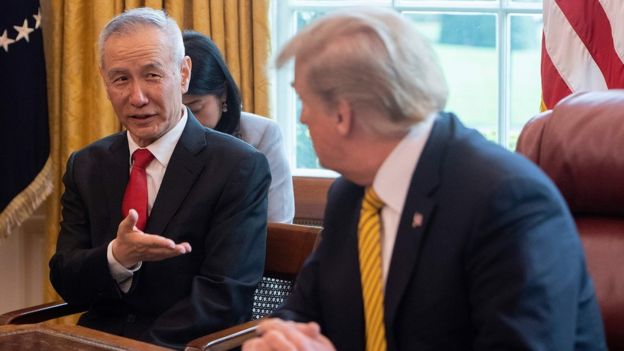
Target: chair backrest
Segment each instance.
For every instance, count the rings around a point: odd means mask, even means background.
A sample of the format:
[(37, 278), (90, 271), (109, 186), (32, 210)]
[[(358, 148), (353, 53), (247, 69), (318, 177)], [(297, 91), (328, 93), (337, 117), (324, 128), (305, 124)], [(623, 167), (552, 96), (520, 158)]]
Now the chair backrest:
[(267, 249), (264, 276), (254, 295), (253, 313), (253, 319), (261, 318), (273, 312), (292, 291), (295, 279), (305, 260), (313, 250), (320, 237), (321, 227), (292, 224), (274, 223), (269, 223), (267, 234)]
[(293, 181), (295, 204), (295, 214), (294, 223), (298, 224), (309, 225), (322, 226), (323, 222), (327, 193), (329, 188), (333, 182), (335, 178), (317, 177), (293, 176)]
[(558, 187), (566, 200), (576, 222), (585, 250), (588, 268), (593, 280), (604, 323), (607, 340), (610, 350), (624, 350), (624, 90), (610, 90), (612, 91), (576, 93), (561, 101), (553, 110), (544, 112), (528, 122), (523, 129), (518, 140), (517, 150), (539, 165)]

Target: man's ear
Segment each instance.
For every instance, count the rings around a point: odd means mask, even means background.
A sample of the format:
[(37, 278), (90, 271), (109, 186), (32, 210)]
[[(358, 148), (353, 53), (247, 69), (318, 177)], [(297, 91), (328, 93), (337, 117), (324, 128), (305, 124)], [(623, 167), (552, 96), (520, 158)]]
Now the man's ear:
[(188, 90), (191, 77), (191, 73), (192, 63), (191, 59), (189, 56), (185, 56), (183, 59), (180, 69), (181, 69), (181, 86), (182, 94), (185, 94)]
[(351, 130), (353, 121), (353, 111), (348, 101), (344, 99), (340, 99), (338, 103), (337, 110), (337, 115), (336, 124), (337, 130), (340, 135), (345, 136), (349, 134)]

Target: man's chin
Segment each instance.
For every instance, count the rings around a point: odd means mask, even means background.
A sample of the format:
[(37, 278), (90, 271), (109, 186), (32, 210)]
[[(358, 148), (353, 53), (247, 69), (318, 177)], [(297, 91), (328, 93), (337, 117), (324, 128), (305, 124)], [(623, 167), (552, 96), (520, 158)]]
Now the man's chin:
[(139, 128), (130, 126), (132, 127), (127, 128), (133, 139), (139, 146), (144, 147), (150, 144), (154, 141), (160, 137), (160, 134), (154, 132), (154, 128)]

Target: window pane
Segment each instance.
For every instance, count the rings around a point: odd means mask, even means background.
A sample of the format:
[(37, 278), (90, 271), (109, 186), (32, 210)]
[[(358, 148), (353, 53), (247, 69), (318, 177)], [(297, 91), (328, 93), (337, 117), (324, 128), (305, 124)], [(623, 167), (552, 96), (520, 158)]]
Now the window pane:
[(540, 63), (542, 20), (542, 15), (510, 15), (511, 52), (510, 59), (511, 84), (510, 107), (510, 126), (508, 147), (514, 150), (519, 133), (526, 121), (538, 113), (541, 99)]
[[(315, 6), (334, 5), (338, 7), (353, 6), (368, 6), (383, 5), (387, 6), (392, 4), (392, 0), (290, 0), (292, 6)], [(287, 1), (285, 0), (276, 0), (279, 1)]]
[(318, 159), (313, 148), (308, 128), (299, 121), (299, 119), (301, 108), (301, 100), (297, 97), (296, 106), (296, 113), (297, 117), (296, 130), (296, 167), (299, 168), (316, 169), (321, 167)]
[(490, 140), (497, 141), (498, 91), (498, 69), (496, 45), (496, 16), (492, 14), (425, 14), (412, 12), (404, 14), (414, 22), (423, 35), (428, 38), (437, 54), (445, 74), (449, 87), (450, 92), (446, 110), (457, 114), (466, 125), (478, 129)]
[[(490, 140), (498, 141), (499, 111), (499, 104), (508, 102), (501, 98), (508, 94), (509, 129), (505, 146), (513, 149), (519, 132), (527, 120), (539, 112), (540, 94), (540, 51), (542, 20), (541, 14), (517, 13), (509, 15), (505, 39), (509, 50), (506, 55), (500, 55), (497, 46), (497, 11), (469, 12), (450, 12), (442, 8), (428, 12), (418, 11), (407, 11), (403, 12), (431, 43), (438, 56), (448, 82), (450, 93), (446, 110), (457, 114), (466, 125), (478, 129)], [(320, 168), (306, 127), (299, 123), (298, 118), (295, 127), (296, 139), (296, 168)], [(318, 8), (311, 7), (312, 1), (303, 1), (301, 9), (293, 11), (297, 32), (325, 13), (339, 7), (337, 3), (331, 2), (333, 6), (323, 6), (330, 0), (318, 0)], [(499, 89), (499, 57), (508, 59), (508, 77), (509, 91)], [(463, 4), (458, 0), (434, 0), (426, 2), (430, 5), (436, 2), (470, 7), (478, 1), (468, 0)], [(537, 6), (543, 0), (511, 0), (511, 2), (524, 3), (528, 6)], [(398, 4), (419, 6), (424, 0), (406, 0), (394, 2)], [(298, 117), (301, 105), (298, 99), (295, 106)], [(483, 0), (489, 3), (498, 0)]]
[(496, 2), (499, 0), (398, 0), (398, 4), (401, 6), (422, 6), (424, 3), (427, 6), (442, 6), (452, 4), (451, 6), (466, 7), (470, 7), (482, 5), (487, 6), (492, 6), (494, 2)]
[[(296, 168), (303, 168), (314, 169), (321, 168), (317, 157), (314, 151), (308, 129), (306, 126), (300, 123), (299, 119), (301, 108), (301, 101), (297, 97), (296, 106), (296, 114), (297, 118), (296, 129)], [(296, 30), (297, 32), (310, 23), (325, 13), (324, 11), (295, 11), (296, 25)]]
[(295, 12), (296, 22), (296, 32), (298, 32), (303, 28), (313, 21), (317, 18), (321, 16), (326, 12), (324, 11), (297, 11)]

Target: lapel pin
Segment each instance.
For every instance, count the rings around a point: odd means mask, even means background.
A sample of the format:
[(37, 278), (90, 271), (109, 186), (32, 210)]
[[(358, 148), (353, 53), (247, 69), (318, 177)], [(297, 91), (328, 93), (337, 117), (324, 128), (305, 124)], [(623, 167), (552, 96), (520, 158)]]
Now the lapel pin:
[(415, 212), (414, 216), (413, 217), (411, 225), (413, 229), (421, 226), (423, 222), (423, 215), (419, 212)]

